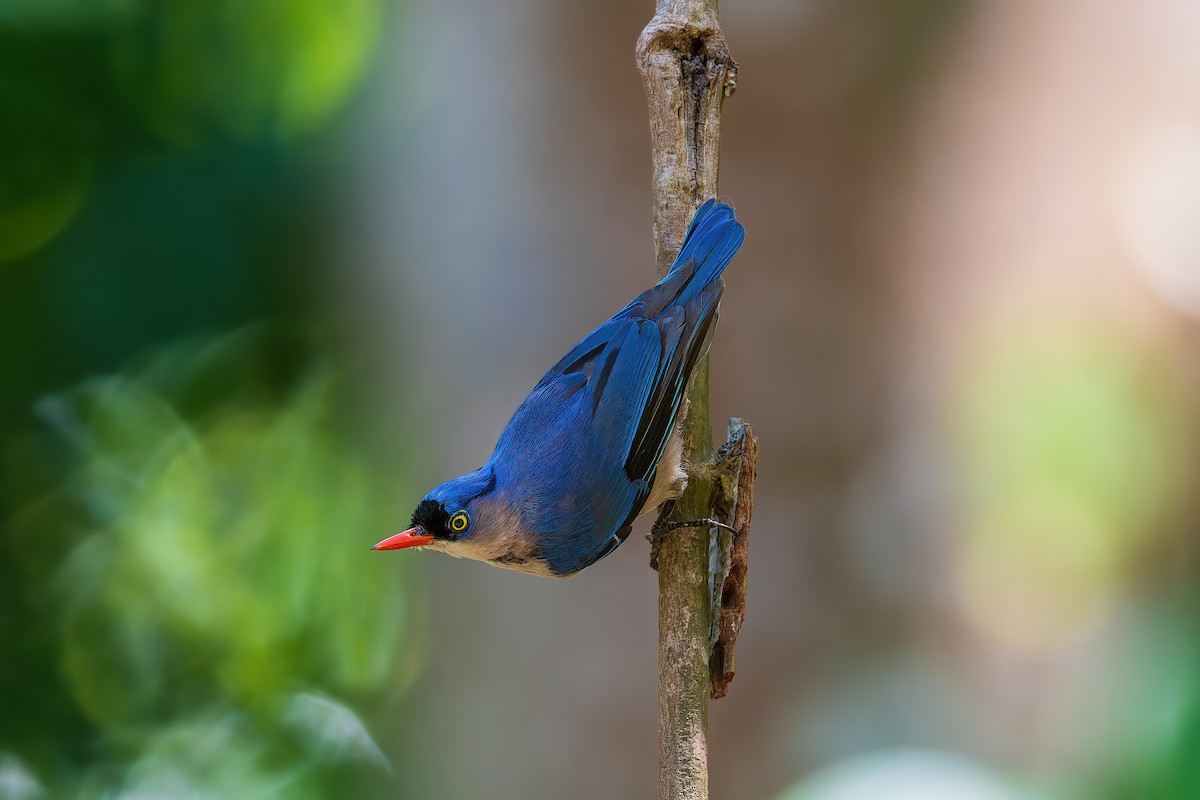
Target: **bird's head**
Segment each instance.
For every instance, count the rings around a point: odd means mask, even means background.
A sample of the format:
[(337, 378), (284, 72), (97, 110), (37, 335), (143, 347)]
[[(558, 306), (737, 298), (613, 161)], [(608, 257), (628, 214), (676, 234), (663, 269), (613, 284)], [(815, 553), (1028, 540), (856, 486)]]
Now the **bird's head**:
[(427, 494), (418, 504), (413, 513), (410, 527), (374, 545), (373, 550), (391, 550), (422, 546), (430, 546), (452, 551), (454, 543), (464, 542), (481, 528), (480, 518), (489, 516), (482, 501), (495, 487), (494, 475), (490, 469), (485, 468), (444, 483)]
[(496, 474), (489, 465), (479, 470), (444, 483), (427, 494), (417, 505), (409, 528), (376, 544), (372, 550), (391, 550), (415, 547), (429, 547), (451, 556), (487, 562), (495, 566), (541, 575), (556, 575), (543, 560), (539, 540), (522, 524), (520, 511), (508, 492), (497, 488)]

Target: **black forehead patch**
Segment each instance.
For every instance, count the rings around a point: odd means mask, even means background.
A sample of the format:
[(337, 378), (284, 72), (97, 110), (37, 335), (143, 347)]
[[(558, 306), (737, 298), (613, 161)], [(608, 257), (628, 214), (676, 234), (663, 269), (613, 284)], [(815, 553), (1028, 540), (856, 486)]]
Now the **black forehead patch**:
[(412, 516), (412, 525), (421, 527), (428, 533), (438, 538), (452, 539), (457, 537), (449, 530), (448, 523), (449, 515), (443, 504), (437, 501), (429, 499), (423, 499), (418, 505)]

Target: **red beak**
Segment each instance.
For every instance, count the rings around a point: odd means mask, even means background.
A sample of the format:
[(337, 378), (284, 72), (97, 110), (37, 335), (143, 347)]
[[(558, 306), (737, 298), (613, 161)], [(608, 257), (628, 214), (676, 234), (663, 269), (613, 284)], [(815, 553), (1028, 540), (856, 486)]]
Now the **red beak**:
[(414, 527), (387, 538), (373, 546), (370, 550), (393, 550), (425, 545), (434, 540), (434, 536), (427, 534), (421, 526)]

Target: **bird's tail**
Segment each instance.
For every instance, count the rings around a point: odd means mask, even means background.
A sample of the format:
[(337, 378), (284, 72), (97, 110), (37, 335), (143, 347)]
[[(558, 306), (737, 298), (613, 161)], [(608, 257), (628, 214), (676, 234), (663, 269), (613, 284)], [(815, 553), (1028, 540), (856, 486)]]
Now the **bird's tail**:
[(672, 274), (681, 269), (689, 262), (695, 262), (697, 272), (689, 282), (692, 291), (698, 291), (719, 277), (743, 243), (745, 235), (744, 228), (736, 218), (733, 208), (712, 198), (705, 202), (696, 212), (685, 236), (679, 253), (668, 275)]

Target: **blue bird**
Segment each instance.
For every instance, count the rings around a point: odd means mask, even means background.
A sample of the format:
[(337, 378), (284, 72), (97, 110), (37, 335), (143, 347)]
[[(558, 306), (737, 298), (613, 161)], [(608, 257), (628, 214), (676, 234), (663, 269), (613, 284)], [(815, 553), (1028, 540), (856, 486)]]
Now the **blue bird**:
[(484, 467), (435, 487), (418, 503), (409, 528), (374, 545), (376, 550), (424, 547), (536, 575), (569, 577), (611, 553), (628, 537), (635, 518), (682, 494), (688, 480), (682, 466), (682, 407), (694, 368), (708, 349), (724, 287), (721, 275), (745, 238), (732, 208), (711, 198), (696, 212), (670, 273), (583, 339), (546, 373), (516, 410)]

